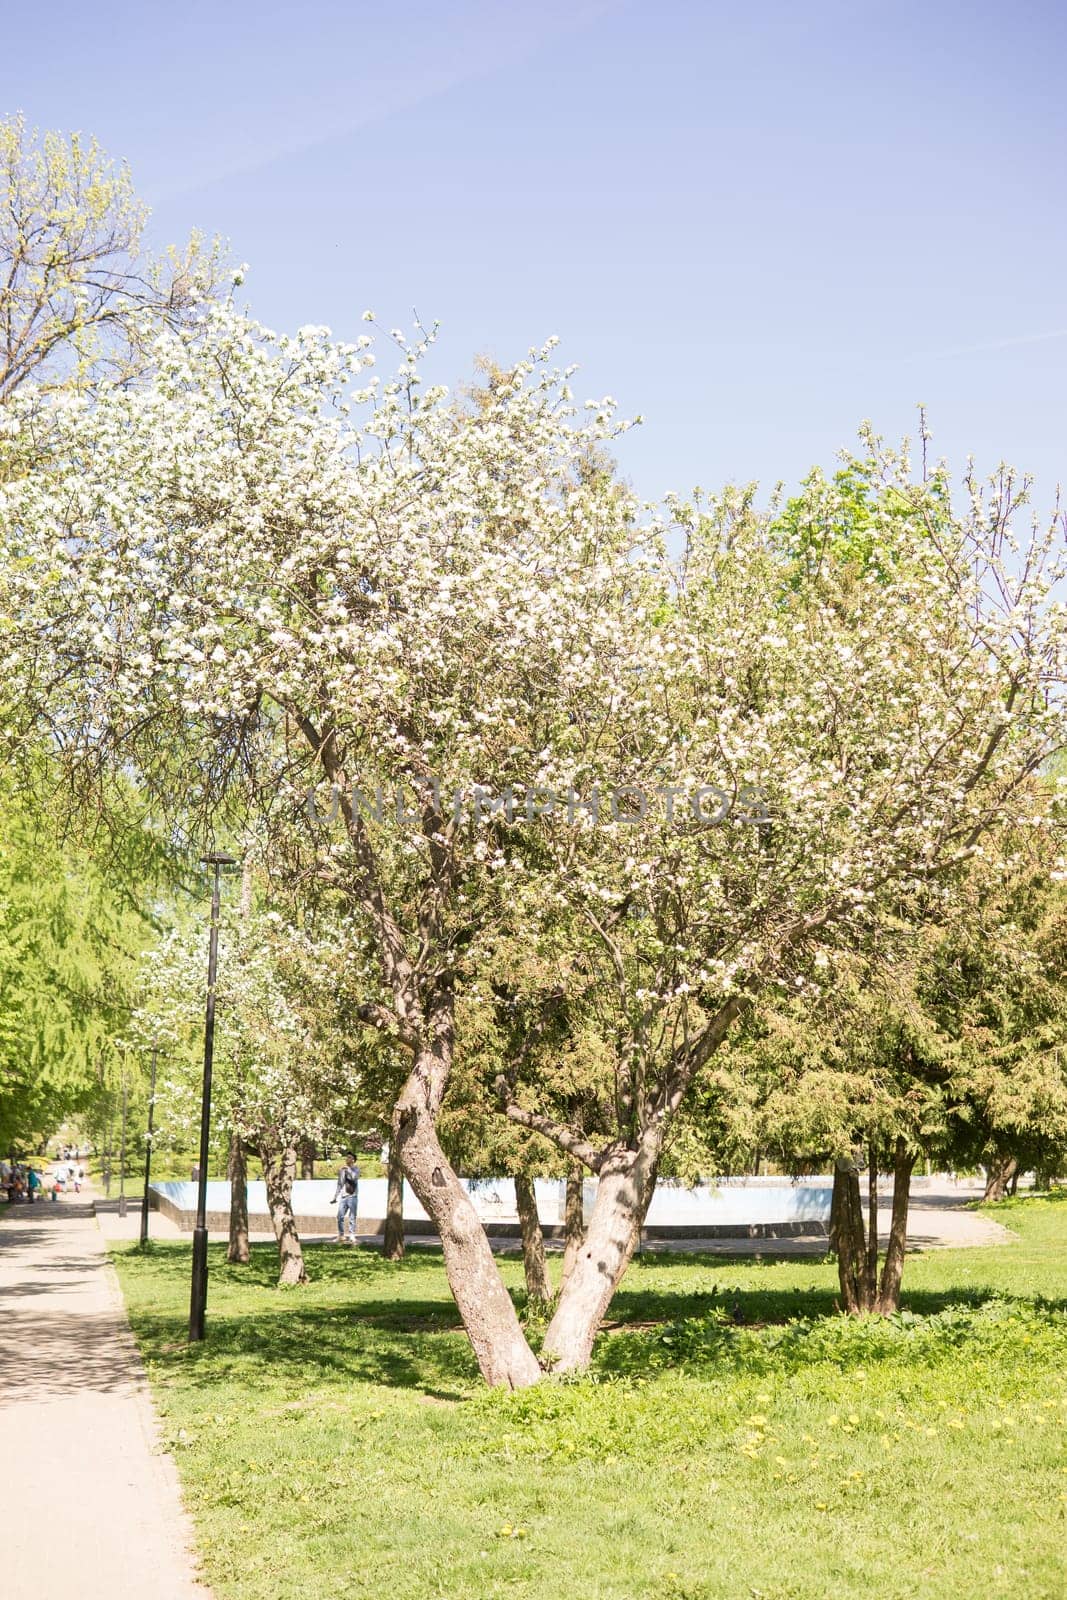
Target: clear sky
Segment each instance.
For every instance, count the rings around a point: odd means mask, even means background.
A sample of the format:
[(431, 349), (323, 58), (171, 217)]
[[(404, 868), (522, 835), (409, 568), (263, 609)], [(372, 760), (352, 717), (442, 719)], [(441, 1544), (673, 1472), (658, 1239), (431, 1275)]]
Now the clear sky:
[(165, 7), (156, 0), (53, 0), (41, 9), (7, 0), (0, 37), (0, 111), (23, 110), (34, 125), (89, 131), (130, 164), (161, 244), (197, 228), (223, 234), (251, 271), (243, 290), (254, 314), (277, 329), (314, 321), (354, 337), (366, 306), (388, 327), (420, 316), (443, 324), (434, 376), (463, 380), (477, 351), (504, 361), (556, 332), (564, 359), (579, 362), (578, 399), (608, 393), (647, 421), (619, 449), (623, 470), (646, 496), (739, 478), (792, 482), (813, 462), (829, 463), (866, 416), (893, 438), (914, 430), (916, 402), (928, 405), (936, 450), (960, 467), (969, 451), (989, 470), (1003, 457), (1033, 472), (1042, 505), (1067, 478), (1067, 322), (1065, 174), (1067, 9), (1053, 0), (927, 0), (863, 6), (852, 0), (707, 0), (346, 0), (193, 0)]

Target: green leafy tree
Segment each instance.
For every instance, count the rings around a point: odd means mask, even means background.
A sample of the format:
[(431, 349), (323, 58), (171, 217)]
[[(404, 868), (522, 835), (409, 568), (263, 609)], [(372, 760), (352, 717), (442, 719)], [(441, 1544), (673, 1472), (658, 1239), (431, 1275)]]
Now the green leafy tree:
[(38, 136), (20, 115), (0, 121), (0, 405), (25, 386), (86, 390), (104, 375), (126, 379), (144, 368), (153, 320), (179, 320), (212, 291), (217, 275), (216, 253), (195, 236), (185, 246), (154, 259), (143, 248), (149, 209), (137, 198), (127, 166), (114, 163), (93, 139), (53, 132)]
[(138, 827), (128, 795), (127, 828), (113, 832), (98, 859), (89, 847), (61, 839), (60, 820), (47, 804), (48, 764), (36, 761), (38, 788), (31, 795), (0, 774), (0, 1147), (21, 1142), (36, 1147), (68, 1118), (93, 1116), (94, 1101), (107, 1093), (105, 1070), (114, 1058), (114, 1040), (127, 1021), (135, 993), (138, 956), (154, 931), (143, 909), (157, 884), (165, 850)]

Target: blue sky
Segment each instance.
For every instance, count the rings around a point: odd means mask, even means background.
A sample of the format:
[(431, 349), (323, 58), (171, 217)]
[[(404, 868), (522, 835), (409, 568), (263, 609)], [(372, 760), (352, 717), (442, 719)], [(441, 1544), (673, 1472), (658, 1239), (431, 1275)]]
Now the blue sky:
[(691, 0), (446, 0), (405, 3), (133, 3), (52, 1), (45, 11), (13, 6), (4, 18), (0, 111), (23, 110), (34, 125), (89, 131), (130, 164), (161, 244), (197, 228), (223, 234), (251, 271), (243, 290), (255, 315), (276, 328), (323, 322), (349, 338), (369, 305), (388, 328), (420, 316), (443, 324), (435, 376), (462, 381), (478, 351), (505, 361), (555, 332), (566, 360), (579, 362), (578, 398), (608, 393), (647, 422), (621, 444), (621, 466), (643, 495), (742, 478), (792, 483), (813, 461), (828, 465), (865, 416), (892, 437), (914, 430), (916, 402), (927, 404), (937, 452), (959, 468), (970, 451), (989, 470), (1003, 457), (1034, 473), (1042, 507), (1067, 475), (1067, 324), (1065, 171), (1067, 10), (1050, 2), (1002, 4), (702, 3)]

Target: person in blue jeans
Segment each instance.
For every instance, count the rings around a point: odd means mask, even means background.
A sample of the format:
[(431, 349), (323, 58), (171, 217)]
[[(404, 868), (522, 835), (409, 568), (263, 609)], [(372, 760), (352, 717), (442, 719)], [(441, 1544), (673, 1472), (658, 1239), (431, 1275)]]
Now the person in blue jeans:
[(344, 1243), (346, 1235), (346, 1217), (350, 1228), (347, 1241), (354, 1244), (356, 1240), (356, 1224), (357, 1216), (359, 1171), (353, 1152), (346, 1152), (343, 1165), (339, 1170), (333, 1200), (338, 1205), (337, 1214), (338, 1242)]

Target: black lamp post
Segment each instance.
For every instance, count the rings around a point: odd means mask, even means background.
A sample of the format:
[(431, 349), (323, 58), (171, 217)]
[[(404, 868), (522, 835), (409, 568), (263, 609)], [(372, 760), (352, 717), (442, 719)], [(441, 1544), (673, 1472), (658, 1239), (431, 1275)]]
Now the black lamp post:
[(127, 1115), (127, 1063), (124, 1055), (122, 1071), (122, 1101), (120, 1155), (120, 1193), (118, 1215), (124, 1219), (127, 1214), (127, 1203), (125, 1191), (126, 1141)]
[(212, 1074), (221, 871), (223, 867), (235, 864), (235, 857), (214, 851), (202, 857), (201, 862), (214, 868), (209, 944), (208, 981), (206, 1003), (204, 1057), (196, 1221), (193, 1236), (193, 1258), (188, 1342), (198, 1342), (204, 1340), (207, 1285), (207, 1253), (206, 1196), (210, 1125), (210, 1105)]
[(154, 1042), (152, 1046), (151, 1065), (151, 1083), (148, 1109), (144, 1186), (141, 1210), (140, 1237), (140, 1245), (143, 1249), (147, 1245), (149, 1229), (149, 1196), (156, 1084), (158, 1044)]

